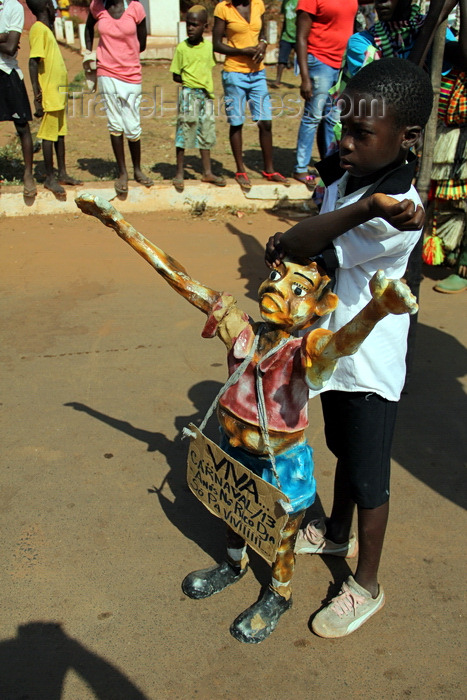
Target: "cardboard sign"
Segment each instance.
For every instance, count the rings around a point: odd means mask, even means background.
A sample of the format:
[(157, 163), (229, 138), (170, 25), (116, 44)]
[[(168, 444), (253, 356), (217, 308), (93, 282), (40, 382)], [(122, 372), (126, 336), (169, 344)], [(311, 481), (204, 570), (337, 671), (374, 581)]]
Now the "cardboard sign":
[(289, 518), (278, 499), (288, 502), (288, 498), (278, 489), (266, 482), (230, 456), (217, 445), (206, 437), (195, 425), (189, 424), (190, 431), (196, 434), (196, 438), (191, 438), (187, 464), (187, 481), (191, 490), (210, 512), (222, 519), (245, 540), (250, 547), (270, 563), (274, 561), (282, 536), (282, 531)]

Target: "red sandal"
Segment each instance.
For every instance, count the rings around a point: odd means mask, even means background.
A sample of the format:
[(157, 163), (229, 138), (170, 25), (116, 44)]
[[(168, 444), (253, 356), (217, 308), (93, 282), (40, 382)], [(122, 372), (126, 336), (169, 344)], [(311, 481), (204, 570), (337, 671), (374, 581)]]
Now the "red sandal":
[(269, 181), (281, 184), (287, 187), (291, 185), (288, 179), (278, 172), (268, 173), (262, 170), (262, 176)]
[(239, 185), (244, 192), (248, 192), (250, 191), (252, 186), (247, 173), (245, 172), (237, 172), (235, 175), (235, 180)]

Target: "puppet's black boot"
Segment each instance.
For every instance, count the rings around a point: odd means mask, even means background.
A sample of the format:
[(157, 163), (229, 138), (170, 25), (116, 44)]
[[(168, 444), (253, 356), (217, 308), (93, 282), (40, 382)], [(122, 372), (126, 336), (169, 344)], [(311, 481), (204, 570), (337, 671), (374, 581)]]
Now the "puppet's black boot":
[(261, 642), (269, 636), (275, 628), (281, 615), (289, 609), (292, 605), (292, 598), (287, 599), (282, 596), (269, 587), (257, 602), (240, 614), (232, 624), (230, 628), (230, 632), (234, 638), (241, 642), (254, 644)]
[(248, 570), (248, 564), (241, 568), (226, 561), (224, 561), (219, 564), (209, 568), (192, 572), (186, 576), (182, 583), (182, 591), (189, 597), (195, 599), (200, 599), (209, 597), (221, 591), (242, 578)]

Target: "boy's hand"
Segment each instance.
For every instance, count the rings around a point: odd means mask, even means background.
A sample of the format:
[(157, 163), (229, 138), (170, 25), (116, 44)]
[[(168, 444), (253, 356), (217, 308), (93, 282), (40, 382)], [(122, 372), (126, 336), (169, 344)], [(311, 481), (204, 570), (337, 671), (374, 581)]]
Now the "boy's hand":
[(370, 196), (370, 206), (373, 216), (383, 218), (390, 224), (399, 230), (403, 231), (408, 230), (417, 230), (422, 229), (425, 221), (425, 212), (421, 204), (416, 207), (412, 200), (406, 199), (399, 202), (393, 198), (381, 193), (377, 193)]
[(265, 261), (267, 266), (271, 268), (275, 268), (279, 266), (282, 260), (286, 254), (280, 242), (280, 239), (283, 234), (282, 232), (279, 232), (269, 238), (265, 250)]
[(34, 117), (39, 118), (43, 117), (44, 113), (42, 105), (42, 95), (40, 94), (34, 98), (34, 110), (35, 108)]

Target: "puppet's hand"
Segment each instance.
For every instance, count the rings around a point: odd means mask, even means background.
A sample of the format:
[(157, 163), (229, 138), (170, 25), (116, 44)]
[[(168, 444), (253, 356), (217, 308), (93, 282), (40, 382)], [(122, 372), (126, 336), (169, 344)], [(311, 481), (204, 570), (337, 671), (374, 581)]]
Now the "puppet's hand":
[(414, 314), (418, 311), (418, 305), (408, 286), (400, 280), (388, 280), (384, 275), (383, 271), (379, 270), (372, 278), (369, 284), (373, 299), (380, 309), (387, 314), (401, 314), (405, 313)]
[(419, 204), (416, 208), (413, 200), (405, 199), (400, 201), (381, 193), (377, 193), (370, 196), (370, 206), (374, 217), (380, 217), (384, 219), (395, 228), (402, 231), (422, 229), (425, 221), (425, 213), (423, 207)]

